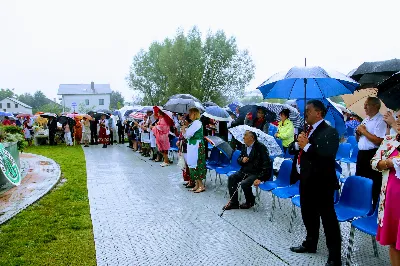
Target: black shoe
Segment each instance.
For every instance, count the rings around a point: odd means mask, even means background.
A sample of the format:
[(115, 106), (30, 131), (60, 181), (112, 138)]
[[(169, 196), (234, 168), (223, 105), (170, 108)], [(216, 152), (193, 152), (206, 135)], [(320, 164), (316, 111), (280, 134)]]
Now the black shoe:
[(221, 209), (226, 210), (239, 209), (239, 204), (235, 204), (229, 203), (226, 205)]
[(340, 266), (342, 265), (341, 261), (334, 261), (328, 260), (326, 264), (324, 265), (327, 266)]
[(247, 202), (243, 204), (240, 204), (240, 209), (249, 209), (254, 206), (254, 203), (247, 203)]
[(289, 249), (293, 252), (298, 253), (316, 253), (316, 249), (311, 249), (307, 248), (302, 245), (301, 245), (297, 247), (292, 247)]

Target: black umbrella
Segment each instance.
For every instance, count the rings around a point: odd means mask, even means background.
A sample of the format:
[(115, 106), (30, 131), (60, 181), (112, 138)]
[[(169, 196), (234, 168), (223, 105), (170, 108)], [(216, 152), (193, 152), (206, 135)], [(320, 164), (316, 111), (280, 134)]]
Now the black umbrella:
[(112, 112), (110, 110), (106, 109), (99, 109), (95, 112), (102, 112), (108, 114), (112, 114)]
[(174, 94), (176, 95), (172, 95), (169, 99), (169, 100), (174, 99), (191, 99), (197, 102), (201, 103), (200, 100), (190, 94)]
[(206, 136), (205, 139), (209, 142), (215, 147), (225, 154), (228, 158), (231, 158), (233, 153), (233, 149), (231, 147), (228, 142), (225, 141), (219, 137), (215, 136)]
[(204, 102), (203, 105), (205, 107), (214, 106), (218, 106), (216, 103), (209, 101), (208, 102)]
[(375, 87), (380, 83), (387, 79), (392, 75), (400, 70), (400, 59), (391, 59), (391, 60), (371, 62), (365, 62), (356, 69), (350, 72), (349, 76), (363, 85), (359, 88), (364, 88)]
[(91, 116), (94, 118), (98, 120), (101, 119), (102, 114), (103, 115), (105, 115), (108, 120), (110, 117), (111, 116), (107, 113), (103, 112), (96, 112)]
[(196, 101), (192, 99), (188, 99), (176, 98), (177, 99), (172, 99), (168, 100), (166, 104), (163, 107), (163, 109), (173, 112), (178, 113), (188, 113), (190, 108), (196, 108), (200, 110), (202, 113), (205, 109), (201, 103)]
[(263, 109), (265, 113), (265, 118), (268, 123), (275, 121), (276, 121), (277, 118), (275, 113), (263, 106), (255, 105), (246, 105), (240, 108), (239, 109), (239, 119), (243, 119), (244, 120), (248, 112), (252, 113), (254, 119), (256, 117), (257, 113), (257, 109)]
[(400, 72), (398, 72), (378, 85), (378, 91), (377, 95), (387, 107), (393, 110), (396, 110), (400, 108)]
[(57, 116), (57, 115), (53, 113), (43, 113), (45, 114), (40, 114), (41, 117), (46, 118), (51, 118), (49, 117), (56, 118)]
[(66, 121), (68, 124), (72, 124), (75, 123), (74, 119), (71, 118), (64, 115), (63, 115), (59, 117), (58, 116), (57, 122), (61, 123), (59, 124), (64, 124)]

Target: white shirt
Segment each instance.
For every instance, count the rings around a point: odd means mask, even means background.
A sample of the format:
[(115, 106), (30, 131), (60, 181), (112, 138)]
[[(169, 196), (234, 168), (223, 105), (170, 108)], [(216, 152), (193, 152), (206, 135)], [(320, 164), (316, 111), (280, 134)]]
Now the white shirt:
[[(386, 134), (387, 125), (383, 119), (383, 115), (379, 113), (377, 113), (374, 117), (370, 118), (369, 117), (365, 118), (361, 124), (366, 126), (367, 131), (371, 134), (372, 134), (379, 138), (384, 138)], [(359, 140), (358, 145), (359, 150), (368, 150), (375, 149), (379, 147), (379, 145), (375, 145), (375, 144), (368, 140), (366, 136), (362, 135)]]
[[(315, 130), (324, 120), (323, 119), (317, 122), (312, 125), (312, 130), (309, 132), (308, 137), (309, 139), (311, 135), (312, 135)], [(296, 163), (297, 172), (300, 174), (300, 165), (298, 159)], [(311, 145), (309, 142), (304, 148), (303, 151), (305, 152), (309, 151), (308, 150)], [(299, 146), (297, 141), (295, 144), (297, 150), (299, 150)]]
[(252, 150), (254, 143), (254, 141), (250, 146), (246, 146), (247, 156), (249, 156)]

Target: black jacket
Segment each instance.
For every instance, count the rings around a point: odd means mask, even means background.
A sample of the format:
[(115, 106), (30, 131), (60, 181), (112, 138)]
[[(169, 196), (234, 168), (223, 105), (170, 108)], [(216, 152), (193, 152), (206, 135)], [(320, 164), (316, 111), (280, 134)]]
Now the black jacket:
[[(269, 154), (268, 149), (260, 142), (256, 141), (253, 145), (252, 149), (249, 156), (247, 154), (247, 148), (244, 144), (240, 155), (238, 159), (238, 162), (241, 167), (240, 172), (246, 174), (257, 175), (261, 181), (266, 181), (270, 179), (272, 171), (272, 163)], [(242, 160), (245, 157), (249, 157), (249, 161), (247, 163), (243, 163)]]
[(53, 118), (51, 121), (49, 120), (47, 125), (49, 130), (49, 134), (51, 131), (51, 133), (55, 133), (57, 129), (57, 122), (56, 118)]
[(335, 128), (331, 127), (324, 120), (314, 131), (310, 137), (309, 142), (311, 145), (307, 151), (302, 153), (300, 164), (300, 169), (301, 175), (298, 174), (296, 167), (299, 151), (295, 150), (295, 142), (289, 146), (289, 153), (295, 155), (292, 167), (291, 178), (291, 184), (293, 184), (299, 180), (304, 184), (309, 186), (313, 186), (317, 189), (329, 188), (330, 189), (339, 189), (339, 184), (336, 176), (335, 163), (336, 154), (339, 146), (339, 135)]

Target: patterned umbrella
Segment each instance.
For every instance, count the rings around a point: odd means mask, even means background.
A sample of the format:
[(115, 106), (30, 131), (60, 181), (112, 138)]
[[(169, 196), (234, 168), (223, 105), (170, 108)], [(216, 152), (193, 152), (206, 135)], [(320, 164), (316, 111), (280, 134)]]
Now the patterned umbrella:
[(163, 106), (163, 110), (164, 109), (172, 112), (184, 114), (182, 113), (188, 113), (190, 108), (196, 108), (200, 110), (202, 113), (205, 109), (201, 103), (196, 101), (192, 99), (188, 99), (176, 98), (175, 99), (171, 99)]
[(191, 99), (197, 102), (201, 103), (200, 100), (190, 94), (176, 94), (172, 96), (169, 99), (169, 100), (174, 99)]
[(129, 117), (130, 117), (137, 120), (143, 120), (146, 114), (141, 112), (134, 112), (130, 114)]
[(297, 109), (289, 105), (285, 104), (273, 103), (264, 102), (257, 105), (262, 106), (276, 114), (275, 115), (279, 121), (279, 114), (282, 110), (286, 109), (290, 110), (289, 119), (293, 124), (295, 128), (302, 128), (304, 125), (304, 120)]
[(244, 144), (243, 138), (246, 131), (248, 130), (253, 132), (256, 133), (258, 141), (264, 144), (267, 148), (270, 156), (278, 156), (282, 154), (283, 152), (281, 148), (279, 146), (274, 137), (271, 136), (256, 128), (245, 125), (241, 125), (229, 129), (229, 131), (235, 139), (239, 141), (243, 144)]

